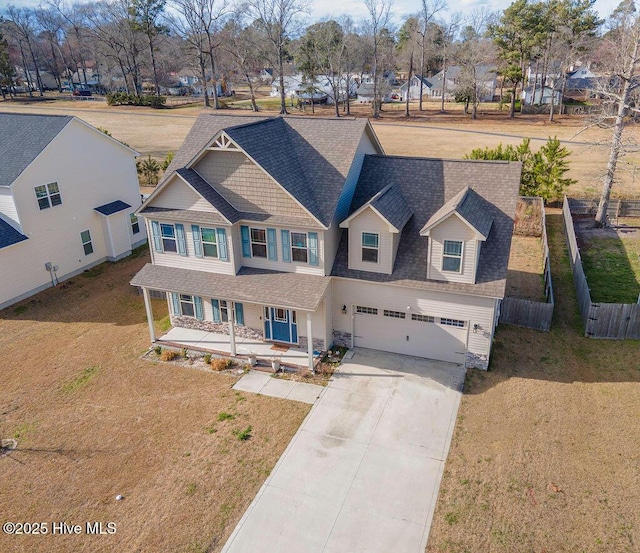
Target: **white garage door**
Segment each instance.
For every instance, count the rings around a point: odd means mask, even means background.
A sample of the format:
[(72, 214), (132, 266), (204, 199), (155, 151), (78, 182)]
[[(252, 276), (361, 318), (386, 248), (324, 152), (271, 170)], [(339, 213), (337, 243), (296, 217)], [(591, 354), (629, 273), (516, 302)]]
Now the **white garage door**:
[(463, 363), (468, 329), (466, 321), (399, 312), (363, 306), (355, 306), (354, 329), (354, 342), (355, 346), (457, 363)]

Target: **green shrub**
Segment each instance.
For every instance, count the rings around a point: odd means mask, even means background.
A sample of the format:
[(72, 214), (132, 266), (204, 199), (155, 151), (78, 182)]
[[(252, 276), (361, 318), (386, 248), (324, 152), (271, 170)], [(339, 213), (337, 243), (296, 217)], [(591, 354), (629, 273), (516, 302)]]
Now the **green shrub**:
[(156, 345), (154, 348), (154, 352), (158, 355), (160, 355), (162, 352), (162, 347), (160, 345)]
[(207, 353), (205, 355), (204, 353), (203, 359), (206, 364), (210, 364), (211, 360), (211, 354)]
[(116, 92), (107, 94), (106, 99), (109, 106), (127, 105), (138, 106), (146, 106), (154, 108), (160, 108), (164, 107), (166, 100), (166, 96), (142, 95), (128, 94), (124, 92)]
[(240, 441), (245, 441), (251, 438), (252, 426), (248, 426), (246, 429), (242, 430), (234, 430), (233, 433)]

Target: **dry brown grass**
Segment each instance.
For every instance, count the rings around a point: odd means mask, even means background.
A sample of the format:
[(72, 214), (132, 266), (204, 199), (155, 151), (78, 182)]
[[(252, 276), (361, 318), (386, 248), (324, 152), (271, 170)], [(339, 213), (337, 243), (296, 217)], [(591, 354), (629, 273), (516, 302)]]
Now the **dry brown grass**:
[[(526, 136), (532, 137), (532, 148), (537, 149), (550, 136), (558, 136), (572, 153), (570, 176), (578, 181), (569, 191), (570, 195), (591, 197), (599, 195), (609, 149), (605, 142), (610, 132), (596, 127), (582, 131), (589, 122), (581, 117), (558, 116), (554, 123), (549, 123), (546, 116), (519, 116), (514, 120), (509, 120), (506, 112), (480, 110), (481, 116), (475, 121), (462, 115), (460, 105), (447, 104), (448, 114), (439, 114), (439, 105), (427, 103), (427, 111), (420, 113), (414, 105), (412, 118), (405, 118), (400, 105), (387, 106), (381, 119), (374, 122), (374, 127), (386, 152), (390, 154), (453, 158), (460, 158), (476, 147), (496, 146), (499, 142), (517, 144)], [(167, 152), (178, 150), (201, 108), (197, 106), (168, 110), (157, 110), (127, 106), (110, 107), (100, 102), (50, 102), (33, 104), (4, 102), (0, 101), (0, 110), (36, 113), (60, 113), (77, 115), (93, 125), (108, 129), (115, 137), (128, 143), (143, 155), (151, 155), (161, 160)], [(620, 165), (613, 193), (614, 197), (640, 197), (640, 190), (634, 173), (626, 162), (640, 162), (637, 155), (629, 155)], [(626, 140), (637, 142), (640, 137), (640, 129), (630, 124), (625, 131)], [(371, 108), (365, 105), (354, 105), (352, 111), (357, 116), (370, 116)], [(317, 107), (317, 116), (333, 116), (333, 110), (329, 107)], [(241, 115), (251, 115), (248, 110), (232, 110), (223, 112)], [(293, 115), (301, 113), (294, 109)]]
[(547, 334), (513, 327), (500, 327), (489, 372), (469, 371), (427, 549), (431, 553), (535, 553), (547, 552), (628, 553), (636, 552), (640, 543), (640, 485), (638, 425), (640, 418), (640, 349), (637, 341), (619, 342), (584, 338), (580, 322), (558, 209), (548, 214), (552, 267), (557, 300), (553, 331)]
[[(0, 460), (0, 521), (52, 522), (115, 521), (118, 533), (111, 536), (0, 536), (0, 552), (138, 551), (219, 551), (309, 410), (309, 405), (232, 391), (234, 377), (171, 364), (146, 361), (139, 358), (149, 345), (143, 301), (127, 283), (148, 259), (147, 255), (105, 266), (98, 279), (81, 276), (0, 313), (0, 349), (3, 353), (0, 393), (0, 435), (18, 439), (18, 449)], [(166, 302), (154, 301), (156, 318), (166, 315)], [(241, 442), (234, 434), (252, 426), (251, 438)], [(220, 420), (219, 413), (233, 414), (231, 418)], [(123, 501), (114, 500), (117, 494), (125, 495)]]
[(506, 295), (534, 301), (545, 301), (543, 271), (543, 249), (540, 237), (514, 235), (512, 241), (508, 269)]

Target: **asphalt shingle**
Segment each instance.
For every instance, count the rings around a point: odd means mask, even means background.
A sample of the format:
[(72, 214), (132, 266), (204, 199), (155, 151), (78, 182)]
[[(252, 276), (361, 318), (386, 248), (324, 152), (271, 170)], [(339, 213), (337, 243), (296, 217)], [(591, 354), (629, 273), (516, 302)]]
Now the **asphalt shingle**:
[(93, 209), (103, 215), (108, 216), (121, 211), (131, 208), (131, 206), (123, 201), (118, 200), (105, 204)]
[(5, 221), (0, 217), (0, 249), (1, 249), (28, 239), (27, 237), (22, 234), (12, 226)]
[(18, 177), (74, 117), (70, 116), (0, 113), (0, 186), (10, 186)]

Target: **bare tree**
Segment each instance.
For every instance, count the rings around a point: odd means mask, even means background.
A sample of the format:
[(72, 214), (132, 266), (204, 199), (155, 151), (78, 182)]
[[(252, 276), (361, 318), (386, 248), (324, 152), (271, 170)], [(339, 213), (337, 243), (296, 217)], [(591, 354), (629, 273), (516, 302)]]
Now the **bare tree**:
[(36, 24), (34, 12), (28, 8), (19, 8), (12, 5), (7, 7), (6, 12), (12, 24), (9, 28), (10, 32), (13, 31), (14, 37), (18, 42), (22, 53), (24, 68), (28, 82), (30, 80), (29, 71), (25, 58), (24, 47), (26, 46), (34, 69), (36, 80), (36, 85), (39, 91), (40, 96), (43, 96), (44, 92), (38, 64), (35, 53), (35, 28)]
[(372, 109), (374, 118), (378, 118), (380, 114), (383, 95), (381, 93), (382, 80), (384, 71), (379, 67), (381, 59), (381, 48), (383, 41), (386, 37), (384, 32), (387, 28), (390, 21), (390, 10), (392, 6), (392, 0), (363, 0), (369, 16), (367, 23), (369, 38), (372, 44), (372, 66), (373, 88), (373, 96)]
[(300, 23), (300, 17), (304, 14), (309, 13), (310, 5), (310, 0), (247, 0), (248, 15), (254, 19), (257, 27), (264, 35), (272, 50), (273, 59), (278, 72), (281, 106), (280, 114), (286, 114), (286, 97), (284, 81), (284, 65), (287, 42), (292, 34), (296, 32)]
[(623, 152), (622, 136), (627, 122), (626, 118), (630, 110), (636, 112), (640, 111), (637, 107), (632, 107), (631, 101), (635, 91), (640, 85), (640, 80), (636, 74), (637, 67), (640, 62), (640, 17), (633, 2), (624, 2), (620, 6), (615, 20), (612, 21), (613, 27), (604, 38), (609, 52), (607, 63), (610, 72), (607, 85), (601, 92), (608, 102), (617, 107), (613, 124), (613, 130), (610, 151), (600, 200), (595, 221), (597, 226), (607, 226), (607, 212), (612, 188), (614, 183), (618, 161)]
[[(421, 40), (420, 46), (421, 50), (420, 73), (423, 78), (426, 67), (426, 54), (430, 44), (428, 34), (431, 24), (436, 16), (439, 12), (447, 10), (447, 4), (446, 0), (421, 0), (420, 20), (420, 24), (417, 29)], [(419, 111), (423, 111), (423, 82), (421, 79), (420, 86)]]

